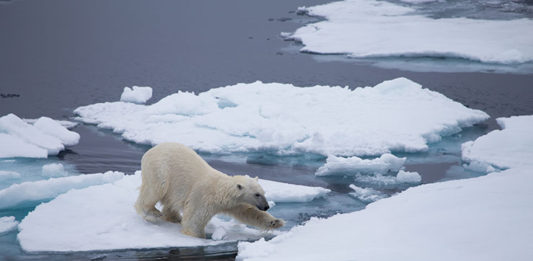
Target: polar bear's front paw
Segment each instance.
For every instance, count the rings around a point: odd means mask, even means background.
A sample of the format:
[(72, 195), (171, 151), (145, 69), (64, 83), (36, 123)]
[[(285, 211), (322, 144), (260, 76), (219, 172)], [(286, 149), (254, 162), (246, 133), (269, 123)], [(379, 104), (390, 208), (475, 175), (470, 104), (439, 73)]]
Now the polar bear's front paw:
[(286, 223), (281, 219), (276, 219), (271, 221), (270, 221), (268, 225), (269, 228), (272, 229), (276, 229), (281, 227)]
[(147, 221), (152, 223), (156, 223), (160, 221), (160, 219), (162, 216), (161, 212), (160, 212), (156, 210), (148, 210), (150, 211), (146, 211), (144, 216), (142, 217)]

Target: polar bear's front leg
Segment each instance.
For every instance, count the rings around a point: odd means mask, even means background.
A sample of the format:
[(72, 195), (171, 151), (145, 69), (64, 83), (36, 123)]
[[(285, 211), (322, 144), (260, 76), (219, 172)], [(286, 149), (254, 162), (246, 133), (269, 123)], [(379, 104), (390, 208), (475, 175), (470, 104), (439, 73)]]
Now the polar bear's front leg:
[(268, 212), (259, 210), (254, 206), (247, 204), (240, 204), (240, 205), (226, 212), (231, 215), (243, 223), (258, 227), (264, 229), (275, 229), (283, 226), (285, 222), (281, 219), (276, 218), (269, 214)]

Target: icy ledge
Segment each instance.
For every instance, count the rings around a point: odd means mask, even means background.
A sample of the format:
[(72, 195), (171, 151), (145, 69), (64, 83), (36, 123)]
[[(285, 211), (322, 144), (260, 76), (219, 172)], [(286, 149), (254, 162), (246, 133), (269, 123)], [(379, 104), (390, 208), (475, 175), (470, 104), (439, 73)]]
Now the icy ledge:
[(269, 241), (262, 240), (252, 243), (240, 242), (238, 260), (365, 260), (369, 261), (380, 260), (435, 260), (529, 260), (533, 257), (532, 236), (533, 226), (533, 208), (530, 203), (533, 196), (533, 176), (530, 168), (516, 168), (474, 179), (460, 180), (424, 185), (409, 189), (395, 196), (372, 203), (364, 210), (352, 213), (337, 215), (327, 219), (312, 219), (304, 225), (298, 227)]
[(287, 84), (257, 82), (217, 88), (198, 94), (180, 92), (170, 95), (151, 105), (143, 105), (121, 102), (100, 103), (77, 108), (75, 112), (82, 121), (113, 130), (128, 140), (138, 143), (154, 145), (163, 142), (180, 142), (197, 150), (218, 153), (255, 151), (260, 150), (272, 151), (281, 154), (310, 152), (325, 155), (341, 155), (346, 156), (379, 155), (393, 151), (427, 151), (428, 142), (438, 141), (443, 136), (455, 133), (466, 127), (487, 119), (488, 115), (481, 111), (470, 109), (438, 93), (423, 88), (418, 84), (402, 77), (378, 84), (374, 87), (357, 88), (353, 90), (339, 87), (319, 86), (302, 88)]
[[(250, 228), (233, 220), (229, 220), (218, 216), (212, 219), (206, 229), (207, 233), (212, 234), (212, 240), (207, 240), (189, 237), (180, 233), (180, 225), (166, 222), (155, 224), (145, 222), (135, 212), (133, 205), (138, 195), (138, 188), (141, 183), (140, 171), (134, 175), (126, 176), (112, 183), (75, 190), (71, 190), (49, 202), (40, 205), (23, 219), (19, 226), (18, 240), (25, 251), (80, 251), (122, 249), (145, 248), (179, 247), (211, 245), (237, 240), (257, 239), (266, 236), (272, 236), (274, 232), (266, 232)], [(268, 199), (277, 202), (298, 202), (309, 201), (327, 192), (328, 190), (263, 180), (260, 180)]]
[(352, 57), (398, 57), (402, 56), (459, 57), (490, 63), (521, 63), (533, 61), (533, 35), (530, 30), (533, 26), (533, 20), (529, 19), (505, 20), (487, 20), (463, 18), (447, 18), (435, 19), (416, 14), (416, 10), (396, 4), (383, 1), (371, 0), (346, 0), (302, 9), (307, 11), (311, 15), (325, 17), (325, 21), (310, 24), (298, 29), (289, 37), (301, 41), (304, 46), (301, 50), (314, 53), (333, 54), (346, 54)]
[(495, 130), (473, 141), (467, 142), (462, 145), (462, 160), (468, 163), (468, 167), (475, 170), (489, 172), (495, 169), (505, 169), (524, 166), (533, 170), (533, 115), (527, 116), (516, 116), (508, 118), (498, 118), (497, 121), (503, 130)]
[(60, 124), (62, 123), (46, 117), (42, 117), (34, 121), (30, 124), (13, 114), (10, 114), (0, 117), (0, 151), (0, 158), (18, 157), (41, 158), (45, 158), (49, 155), (56, 155), (67, 146), (76, 145), (79, 141), (80, 137), (78, 133), (72, 132)]

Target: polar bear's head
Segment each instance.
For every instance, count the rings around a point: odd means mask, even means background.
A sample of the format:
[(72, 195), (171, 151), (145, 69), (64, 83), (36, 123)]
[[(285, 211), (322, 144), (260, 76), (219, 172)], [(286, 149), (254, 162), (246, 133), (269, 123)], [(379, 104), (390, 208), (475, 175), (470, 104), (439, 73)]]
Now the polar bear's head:
[(269, 205), (265, 197), (265, 193), (261, 186), (260, 186), (258, 182), (258, 178), (251, 178), (247, 176), (234, 176), (236, 183), (236, 188), (238, 192), (239, 202), (249, 204), (255, 206), (260, 210), (265, 211), (269, 209)]

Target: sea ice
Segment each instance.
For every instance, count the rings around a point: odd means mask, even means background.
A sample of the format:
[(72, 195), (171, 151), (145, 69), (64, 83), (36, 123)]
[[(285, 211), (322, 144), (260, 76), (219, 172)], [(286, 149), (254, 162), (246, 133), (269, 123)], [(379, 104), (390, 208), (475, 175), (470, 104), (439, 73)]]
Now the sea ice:
[(403, 188), (419, 184), (421, 181), (421, 177), (419, 173), (415, 172), (410, 172), (401, 170), (395, 175), (397, 176), (379, 174), (379, 173), (369, 175), (367, 174), (355, 174), (355, 181), (359, 184), (364, 184), (365, 186), (378, 187), (384, 189)]
[(0, 182), (3, 181), (11, 179), (16, 179), (21, 177), (20, 173), (14, 171), (10, 171), (0, 170)]
[[(463, 18), (444, 18), (436, 19), (417, 14), (415, 9), (384, 1), (370, 0), (347, 0), (299, 9), (307, 11), (311, 15), (325, 17), (325, 21), (309, 24), (296, 30), (290, 38), (303, 42), (303, 51), (326, 54), (346, 54), (352, 57), (398, 57), (402, 56), (449, 57), (459, 57), (489, 63), (521, 63), (533, 61), (533, 35), (530, 30), (533, 26), (533, 20), (529, 19), (503, 20), (490, 20)], [(407, 0), (413, 2), (419, 0)]]
[(503, 169), (525, 166), (533, 169), (533, 115), (527, 116), (515, 116), (507, 118), (498, 118), (497, 121), (503, 130), (495, 130), (486, 135), (480, 137), (474, 141), (467, 142), (462, 145), (462, 160), (468, 163), (467, 167), (475, 170), (489, 172), (494, 170), (494, 168)]
[(267, 200), (279, 203), (284, 202), (308, 202), (313, 200), (313, 199), (325, 196), (331, 190), (325, 188), (317, 187), (311, 187), (307, 186), (290, 184), (260, 179), (259, 183), (265, 191)]
[(533, 206), (530, 201), (533, 196), (533, 176), (530, 168), (520, 167), (477, 178), (436, 183), (423, 185), (409, 189), (394, 196), (371, 203), (366, 209), (357, 212), (336, 215), (327, 219), (312, 219), (308, 222), (268, 241), (262, 240), (253, 243), (239, 242), (237, 260), (367, 260), (371, 261), (380, 260), (447, 260), (531, 260), (533, 256), (533, 222)]
[(48, 177), (56, 177), (67, 176), (69, 172), (65, 171), (63, 164), (59, 163), (50, 163), (48, 164), (43, 165), (42, 170), (42, 172), (43, 176)]
[(385, 194), (379, 191), (375, 190), (371, 188), (365, 188), (359, 187), (353, 184), (348, 185), (355, 192), (350, 192), (349, 194), (354, 197), (362, 201), (367, 203), (376, 201), (384, 198), (388, 196)]
[(11, 231), (17, 228), (18, 224), (18, 221), (15, 220), (15, 217), (11, 216), (6, 216), (8, 217), (0, 217), (0, 235)]
[[(180, 225), (162, 221), (157, 224), (146, 222), (138, 216), (133, 207), (135, 201), (138, 195), (138, 188), (141, 183), (141, 175), (139, 170), (135, 175), (126, 176), (114, 182), (102, 185), (68, 191), (49, 202), (40, 205), (20, 222), (18, 238), (22, 248), (26, 251), (80, 251), (122, 249), (198, 246), (218, 244), (230, 241), (239, 240), (257, 239), (266, 236), (271, 236), (277, 233), (256, 230), (223, 217), (215, 216), (206, 228), (206, 232), (211, 235), (212, 240), (199, 239), (180, 234)], [(304, 197), (313, 198), (306, 187), (259, 180), (264, 186), (267, 195), (275, 195), (274, 199), (280, 202), (286, 202), (293, 198), (299, 202)], [(293, 193), (287, 194), (285, 199), (280, 193), (291, 190), (291, 186)], [(302, 191), (302, 195), (296, 195), (295, 191)]]
[(72, 189), (76, 189), (85, 188), (91, 186), (103, 184), (115, 181), (122, 178), (123, 174), (119, 172), (107, 172), (105, 173), (80, 175), (56, 178), (52, 178), (45, 180), (23, 182), (19, 184), (14, 184), (4, 189), (0, 190), (0, 209), (24, 206), (24, 203), (49, 200)]
[(337, 157), (333, 155), (329, 155), (325, 164), (318, 169), (314, 174), (318, 176), (322, 176), (340, 174), (344, 175), (348, 174), (365, 173), (372, 173), (385, 174), (388, 172), (397, 172), (402, 168), (406, 158), (399, 158), (391, 154), (387, 153), (382, 155), (378, 158), (366, 160), (355, 156), (346, 158), (342, 157)]
[(22, 157), (45, 158), (49, 155), (53, 155), (57, 154), (67, 146), (77, 144), (79, 140), (79, 134), (70, 131), (53, 120), (46, 117), (42, 117), (35, 121), (33, 125), (27, 123), (12, 113), (4, 116), (0, 117), (0, 142), (2, 145), (0, 148), (0, 158), (15, 157)]
[(124, 87), (123, 93), (121, 95), (120, 101), (127, 102), (135, 103), (139, 104), (143, 104), (152, 97), (152, 88), (150, 87), (145, 87), (133, 86), (132, 88), (128, 87)]
[(438, 93), (423, 88), (418, 84), (404, 78), (398, 78), (371, 87), (351, 89), (338, 87), (319, 86), (302, 88), (287, 84), (257, 82), (216, 88), (199, 94), (180, 92), (168, 96), (149, 106), (120, 102), (101, 103), (80, 107), (75, 110), (80, 120), (120, 133), (125, 139), (138, 143), (154, 145), (163, 142), (179, 142), (201, 151), (217, 153), (238, 152), (248, 152), (262, 150), (273, 151), (281, 154), (306, 152), (347, 156), (379, 155), (393, 151), (427, 151), (428, 143), (437, 141), (443, 136), (455, 133), (466, 127), (487, 119), (488, 115), (481, 111), (470, 109)]

